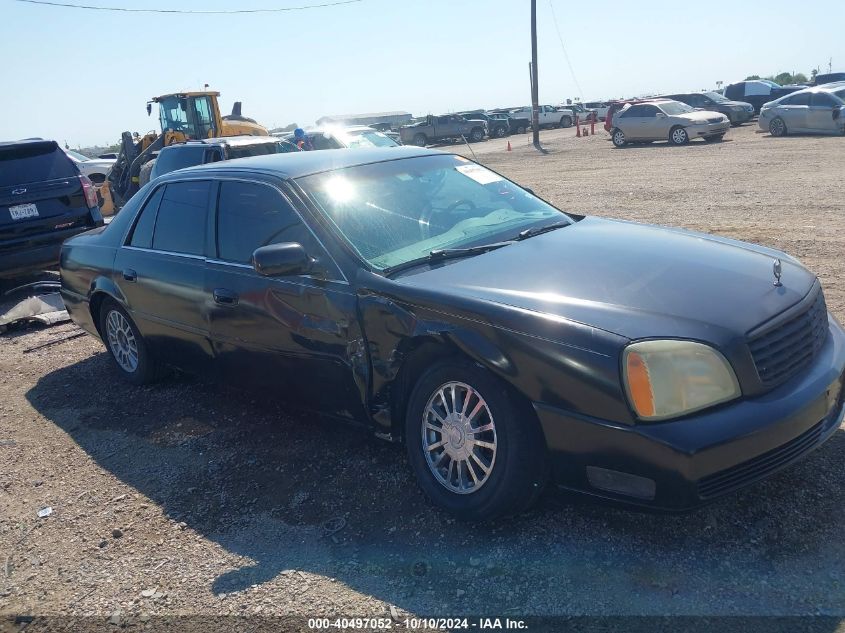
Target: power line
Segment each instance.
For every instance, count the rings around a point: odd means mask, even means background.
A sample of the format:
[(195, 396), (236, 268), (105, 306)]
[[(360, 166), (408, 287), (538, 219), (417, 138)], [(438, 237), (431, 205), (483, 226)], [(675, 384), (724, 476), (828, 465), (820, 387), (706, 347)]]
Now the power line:
[(270, 13), (306, 10), (310, 9), (323, 8), (362, 2), (364, 0), (341, 0), (319, 4), (300, 6), (277, 8), (243, 9), (225, 10), (202, 10), (198, 11), (190, 10), (110, 7), (57, 2), (45, 0), (16, 0), (14, 1), (32, 4), (68, 8), (120, 12), (143, 13), (188, 14), (233, 14)]
[(570, 71), (573, 81), (583, 101), (584, 95), (575, 75), (573, 67), (570, 60), (561, 34), (553, 5), (552, 0), (549, 0), (553, 21), (563, 52), (566, 61)]

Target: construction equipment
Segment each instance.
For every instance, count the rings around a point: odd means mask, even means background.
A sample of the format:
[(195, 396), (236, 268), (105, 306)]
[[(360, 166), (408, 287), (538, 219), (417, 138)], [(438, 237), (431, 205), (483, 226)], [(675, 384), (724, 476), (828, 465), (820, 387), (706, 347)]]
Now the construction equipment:
[(117, 210), (121, 207), (148, 181), (158, 150), (166, 146), (188, 140), (241, 135), (269, 135), (268, 130), (251, 119), (241, 115), (241, 103), (236, 101), (231, 115), (221, 116), (218, 103), (219, 91), (198, 91), (167, 94), (156, 97), (147, 102), (147, 113), (151, 116), (153, 103), (158, 104), (161, 133), (151, 131), (144, 135), (123, 132), (118, 157), (108, 176), (109, 193)]

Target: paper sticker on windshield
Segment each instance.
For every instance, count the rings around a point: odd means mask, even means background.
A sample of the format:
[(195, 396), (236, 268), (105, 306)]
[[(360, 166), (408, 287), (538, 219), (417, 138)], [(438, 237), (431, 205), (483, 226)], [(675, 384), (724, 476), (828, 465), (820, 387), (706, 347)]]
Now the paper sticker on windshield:
[(474, 180), (480, 184), (484, 185), (504, 180), (504, 178), (493, 172), (479, 165), (473, 164), (468, 165), (458, 166), (455, 169), (470, 178)]

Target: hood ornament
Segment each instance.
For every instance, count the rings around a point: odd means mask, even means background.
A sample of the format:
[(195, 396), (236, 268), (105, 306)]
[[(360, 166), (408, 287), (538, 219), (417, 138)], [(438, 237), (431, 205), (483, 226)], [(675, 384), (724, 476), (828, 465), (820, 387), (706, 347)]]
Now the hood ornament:
[(776, 258), (773, 263), (773, 272), (775, 279), (773, 285), (776, 287), (781, 287), (782, 285), (781, 281), (782, 271), (782, 264), (780, 259)]

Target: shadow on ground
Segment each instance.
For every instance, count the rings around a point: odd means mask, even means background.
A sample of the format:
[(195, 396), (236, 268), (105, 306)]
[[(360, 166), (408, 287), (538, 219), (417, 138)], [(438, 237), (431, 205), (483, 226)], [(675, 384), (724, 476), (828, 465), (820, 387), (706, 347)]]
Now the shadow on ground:
[(586, 502), (547, 500), (529, 514), (488, 525), (461, 524), (428, 505), (416, 488), (401, 448), (373, 439), (362, 431), (288, 409), (280, 402), (177, 375), (158, 385), (138, 389), (116, 380), (107, 355), (101, 353), (42, 377), (26, 397), (43, 416), (64, 430), (102, 467), (162, 507), (168, 515), (230, 551), (249, 558), (255, 563), (217, 577), (207, 591), (230, 594), (270, 580), (285, 570), (296, 569), (325, 575), (413, 613), (580, 614), (804, 614), (845, 615), (845, 578), (842, 527), (845, 516), (845, 432), (839, 431), (827, 444), (805, 460), (769, 480), (695, 513), (677, 516), (643, 514)]

